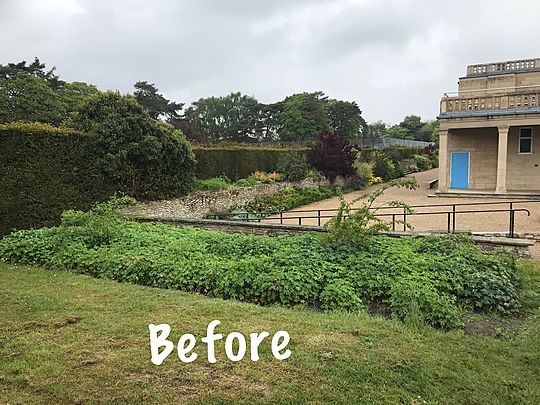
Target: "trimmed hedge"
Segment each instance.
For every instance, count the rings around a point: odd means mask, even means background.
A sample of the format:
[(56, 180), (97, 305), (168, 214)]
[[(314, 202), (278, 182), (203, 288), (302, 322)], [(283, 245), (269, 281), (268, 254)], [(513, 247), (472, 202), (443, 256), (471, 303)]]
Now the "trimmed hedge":
[(228, 178), (233, 181), (248, 177), (253, 173), (257, 171), (272, 172), (278, 170), (278, 163), (281, 157), (285, 154), (304, 154), (310, 149), (305, 147), (299, 148), (258, 147), (242, 146), (206, 147), (193, 145), (193, 150), (197, 161), (196, 170), (196, 177), (200, 179), (205, 179), (223, 176), (224, 175)]
[[(425, 148), (413, 147), (390, 146), (382, 151), (394, 162), (409, 159), (414, 155), (421, 154)], [(373, 153), (377, 151), (376, 149), (366, 148), (361, 148), (361, 156), (364, 161), (370, 161)]]
[(55, 225), (58, 221), (62, 212), (67, 209), (88, 209), (97, 201), (105, 200), (115, 192), (114, 185), (102, 176), (96, 166), (93, 140), (90, 136), (70, 129), (56, 128), (46, 124), (13, 123), (0, 126), (0, 237), (15, 228), (30, 228)]

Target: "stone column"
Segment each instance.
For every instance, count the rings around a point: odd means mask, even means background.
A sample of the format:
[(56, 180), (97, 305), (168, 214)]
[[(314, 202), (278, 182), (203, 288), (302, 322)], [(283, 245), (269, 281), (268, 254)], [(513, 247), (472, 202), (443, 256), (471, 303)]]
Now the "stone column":
[(506, 193), (507, 162), (508, 136), (509, 126), (498, 126), (498, 152), (497, 169), (496, 194), (502, 194)]
[(439, 129), (439, 166), (438, 189), (439, 192), (448, 192), (448, 171), (449, 167), (448, 156), (448, 129)]

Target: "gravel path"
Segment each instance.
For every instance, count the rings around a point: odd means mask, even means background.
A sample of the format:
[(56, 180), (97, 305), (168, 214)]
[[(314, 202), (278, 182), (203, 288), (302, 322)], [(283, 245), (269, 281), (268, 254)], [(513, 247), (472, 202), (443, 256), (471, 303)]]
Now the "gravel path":
[[(428, 197), (435, 192), (429, 189), (428, 182), (437, 178), (437, 169), (427, 171), (410, 175), (416, 177), (419, 186), (416, 190), (396, 189), (390, 189), (376, 201), (379, 205), (394, 200), (402, 200), (411, 205), (438, 204), (480, 203), (508, 201), (512, 199), (438, 197)], [(509, 224), (509, 213), (504, 211), (499, 213), (464, 213), (456, 215), (456, 229), (463, 231), (488, 232), (508, 232)], [(540, 234), (540, 202), (528, 202), (524, 203), (515, 203), (513, 208), (526, 208), (530, 210), (532, 216), (528, 217), (524, 212), (516, 212), (516, 232)], [(422, 231), (447, 230), (447, 214), (439, 215), (417, 215), (408, 217), (408, 221), (413, 225), (414, 229)], [(335, 210), (339, 204), (339, 198), (335, 197), (297, 208), (291, 212), (285, 212), (283, 217), (315, 215), (317, 213), (294, 213), (295, 210), (313, 210), (328, 209)], [(476, 209), (508, 209), (508, 205), (492, 205), (473, 207), (457, 207), (457, 211)], [(415, 208), (416, 212), (448, 211), (452, 207), (443, 207)], [(372, 190), (376, 186), (372, 186), (366, 190), (358, 191), (345, 195), (346, 200), (350, 201), (368, 191)], [(535, 257), (540, 259), (540, 244), (538, 243), (531, 250)], [(302, 225), (317, 225), (317, 219), (302, 219)], [(285, 223), (298, 223), (298, 220), (285, 220)], [(390, 213), (400, 211), (383, 211)], [(329, 215), (336, 213), (330, 211)]]

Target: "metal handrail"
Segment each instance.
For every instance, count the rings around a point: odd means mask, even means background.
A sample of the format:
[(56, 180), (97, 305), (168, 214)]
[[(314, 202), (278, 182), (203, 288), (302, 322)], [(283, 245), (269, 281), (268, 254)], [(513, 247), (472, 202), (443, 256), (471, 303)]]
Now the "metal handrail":
[[(410, 206), (410, 208), (447, 207), (452, 207), (453, 210), (420, 212), (414, 211), (410, 211), (402, 207), (381, 207), (378, 209), (398, 209), (403, 208), (403, 213), (377, 213), (373, 215), (376, 217), (392, 217), (392, 230), (396, 231), (396, 224), (403, 223), (404, 232), (407, 228), (406, 220), (408, 216), (423, 215), (447, 215), (447, 232), (456, 232), (457, 214), (488, 213), (492, 213), (509, 212), (509, 230), (508, 234), (512, 239), (515, 235), (515, 212), (523, 212), (530, 216), (531, 214), (529, 210), (525, 208), (514, 208), (514, 204), (521, 203), (535, 203), (540, 202), (540, 200), (523, 200), (521, 201), (494, 202), (480, 203), (464, 203), (424, 205)], [(279, 220), (280, 224), (284, 224), (284, 220), (298, 220), (298, 225), (302, 225), (302, 220), (313, 219), (317, 219), (318, 226), (321, 226), (321, 220), (335, 217), (335, 215), (324, 215), (328, 212), (336, 211), (339, 209), (321, 209), (317, 210), (295, 210), (287, 211), (287, 213), (317, 213), (317, 215), (295, 216), (284, 216), (285, 211), (271, 212), (259, 212), (254, 215), (265, 215), (267, 216), (250, 217), (251, 213), (246, 212), (242, 213), (229, 214), (227, 217), (237, 217), (235, 220), (251, 222), (261, 222), (265, 220)], [(509, 204), (509, 209), (503, 209), (477, 210), (476, 209), (466, 210), (457, 210), (456, 207), (462, 206), (493, 205), (496, 204)], [(357, 211), (362, 208), (353, 208), (348, 211)], [(275, 216), (279, 214), (279, 218)], [(244, 217), (238, 217), (239, 215)]]
[[(509, 204), (512, 206), (513, 204), (534, 203), (540, 203), (540, 200), (516, 200), (512, 201), (481, 202), (469, 203), (456, 203), (436, 204), (414, 205), (408, 206), (413, 209), (418, 208), (441, 207), (454, 207), (467, 206), (490, 205), (496, 205)], [(277, 211), (260, 211), (254, 214), (262, 214), (267, 216), (274, 215), (278, 215), (282, 213), (303, 213), (326, 212), (334, 212), (338, 210), (338, 208), (333, 209), (320, 209), (298, 210), (294, 209)], [(400, 207), (383, 206), (377, 209), (399, 209)], [(230, 215), (243, 215), (248, 214), (252, 215), (255, 213), (243, 212), (238, 212)], [(362, 208), (350, 208), (349, 211), (356, 211)]]

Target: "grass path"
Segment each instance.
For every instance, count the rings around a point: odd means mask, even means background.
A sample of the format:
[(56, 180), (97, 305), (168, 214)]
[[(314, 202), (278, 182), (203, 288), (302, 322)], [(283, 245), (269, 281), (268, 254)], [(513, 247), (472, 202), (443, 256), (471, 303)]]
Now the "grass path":
[[(529, 315), (516, 332), (505, 340), (465, 335), (461, 332), (444, 333), (428, 328), (413, 328), (391, 321), (360, 314), (317, 313), (279, 308), (263, 308), (253, 305), (207, 298), (193, 294), (141, 287), (62, 272), (0, 264), (0, 403), (183, 403), (405, 403), (409, 404), (436, 403), (457, 404), (540, 403), (540, 262), (523, 262), (522, 267), (527, 275), (526, 304), (529, 308)], [(198, 342), (199, 360), (188, 365), (179, 362), (173, 353), (161, 367), (150, 363), (148, 323), (170, 323), (175, 341), (184, 333), (193, 333), (198, 339), (205, 334), (207, 324), (214, 319), (222, 320), (217, 332), (225, 334), (238, 330), (245, 335), (266, 330), (272, 334), (281, 329), (290, 332), (292, 357), (282, 362), (272, 359), (268, 345), (263, 345), (261, 360), (255, 364), (247, 359), (235, 364), (225, 358), (223, 344), (217, 346), (217, 364), (208, 365), (204, 346)]]

